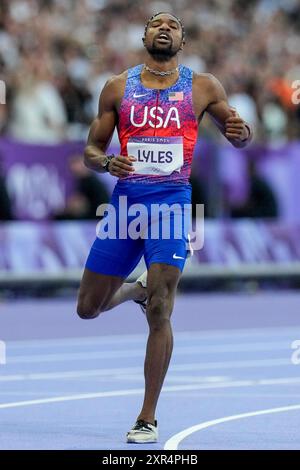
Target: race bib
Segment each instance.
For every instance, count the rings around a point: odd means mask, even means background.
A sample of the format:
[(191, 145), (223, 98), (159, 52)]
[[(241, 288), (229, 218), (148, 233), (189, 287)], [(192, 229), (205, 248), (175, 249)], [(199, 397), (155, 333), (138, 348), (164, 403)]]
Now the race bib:
[(183, 136), (167, 137), (138, 136), (140, 137), (133, 137), (128, 140), (127, 147), (128, 154), (133, 156), (138, 160), (133, 163), (135, 170), (135, 174), (160, 175), (170, 175), (174, 170), (179, 172), (183, 164)]

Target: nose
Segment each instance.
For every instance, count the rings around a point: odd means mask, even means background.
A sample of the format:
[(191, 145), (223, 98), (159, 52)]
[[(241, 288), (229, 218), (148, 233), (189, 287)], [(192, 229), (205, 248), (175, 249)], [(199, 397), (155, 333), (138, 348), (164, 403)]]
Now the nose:
[(162, 23), (159, 28), (160, 31), (169, 31), (171, 30), (169, 25), (167, 24), (169, 23)]

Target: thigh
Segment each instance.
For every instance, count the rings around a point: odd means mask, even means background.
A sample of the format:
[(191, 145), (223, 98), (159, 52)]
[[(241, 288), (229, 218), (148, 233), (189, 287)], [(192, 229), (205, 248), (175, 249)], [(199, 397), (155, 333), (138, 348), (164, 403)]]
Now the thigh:
[(155, 212), (151, 211), (151, 216), (149, 221), (148, 236), (145, 240), (145, 261), (148, 269), (154, 263), (166, 264), (176, 267), (181, 271), (183, 271), (189, 248), (188, 234), (191, 222), (190, 203), (190, 186), (186, 185), (179, 188), (173, 188), (173, 192), (169, 189), (160, 189), (159, 195), (161, 196), (160, 209)]
[(88, 303), (91, 309), (97, 309), (106, 305), (114, 294), (120, 287), (123, 283), (125, 279), (122, 277), (117, 276), (113, 276), (102, 274), (91, 271), (87, 268), (85, 268), (80, 285), (79, 294), (79, 303)]
[(91, 249), (87, 259), (79, 291), (78, 305), (92, 311), (105, 309), (114, 294), (120, 287), (128, 276), (134, 269), (143, 255), (143, 247), (139, 240), (130, 240), (96, 239)]
[(108, 276), (126, 278), (134, 270), (144, 253), (144, 241), (140, 239), (134, 240), (128, 237), (125, 239), (112, 239), (108, 238), (104, 239), (96, 238), (92, 246), (86, 262), (85, 268), (92, 272)]
[[(182, 272), (184, 268), (187, 256), (189, 252), (189, 247), (188, 232), (187, 228), (182, 221), (182, 218), (172, 215), (166, 218), (162, 217), (151, 223), (150, 235), (145, 241), (145, 250), (144, 254), (146, 265), (148, 269), (154, 263), (166, 264), (177, 268)], [(164, 220), (167, 221), (165, 226), (167, 229), (164, 234), (162, 227)], [(157, 236), (153, 236), (154, 232)]]
[(157, 263), (171, 266), (178, 268), (181, 273), (183, 271), (188, 254), (187, 245), (185, 241), (179, 240), (147, 240), (145, 247), (145, 251), (144, 255), (147, 268), (149, 270), (152, 265)]
[(121, 190), (117, 184), (115, 188), (109, 205), (108, 205), (103, 218), (97, 226), (97, 236), (91, 248), (85, 267), (92, 272), (109, 276), (115, 276), (125, 278), (132, 272), (142, 257), (144, 249), (144, 241), (140, 238), (135, 239), (129, 237), (129, 225), (132, 219), (128, 216), (126, 208), (121, 207), (120, 197), (127, 197), (126, 190)]

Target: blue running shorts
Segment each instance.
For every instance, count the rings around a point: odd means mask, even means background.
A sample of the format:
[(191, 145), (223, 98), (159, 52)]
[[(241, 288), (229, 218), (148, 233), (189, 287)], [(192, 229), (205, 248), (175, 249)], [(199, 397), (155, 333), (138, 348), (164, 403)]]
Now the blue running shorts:
[(162, 263), (175, 266), (183, 270), (188, 252), (188, 233), (191, 222), (191, 185), (174, 183), (147, 184), (119, 181), (114, 188), (110, 203), (110, 209), (104, 213), (104, 216), (97, 226), (97, 237), (92, 246), (86, 262), (86, 267), (93, 272), (125, 278), (133, 271), (143, 255), (147, 268), (153, 263)]

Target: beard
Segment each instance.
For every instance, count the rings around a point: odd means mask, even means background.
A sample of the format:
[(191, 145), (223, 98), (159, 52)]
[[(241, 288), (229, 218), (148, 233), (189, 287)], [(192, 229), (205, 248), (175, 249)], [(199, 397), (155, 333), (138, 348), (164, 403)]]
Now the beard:
[(172, 58), (177, 55), (178, 51), (179, 53), (179, 48), (173, 48), (173, 46), (172, 41), (169, 46), (165, 48), (157, 47), (153, 41), (152, 45), (146, 46), (146, 48), (148, 52), (153, 58), (155, 60), (158, 62), (167, 62)]

